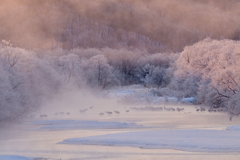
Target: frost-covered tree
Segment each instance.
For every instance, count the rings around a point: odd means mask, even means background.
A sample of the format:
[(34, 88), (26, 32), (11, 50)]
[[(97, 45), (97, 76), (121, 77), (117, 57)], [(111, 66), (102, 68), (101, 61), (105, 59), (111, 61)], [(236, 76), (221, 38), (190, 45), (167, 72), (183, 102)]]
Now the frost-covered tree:
[(63, 76), (65, 82), (67, 83), (74, 82), (72, 83), (77, 83), (77, 81), (80, 81), (81, 77), (80, 79), (81, 70), (79, 66), (80, 66), (80, 60), (78, 56), (74, 54), (71, 53), (69, 54), (57, 57), (57, 59), (55, 59), (55, 68), (59, 73), (59, 74)]
[(165, 86), (167, 84), (166, 77), (166, 70), (165, 68), (155, 67), (151, 67), (151, 69), (144, 79), (144, 81), (147, 86), (151, 86), (155, 87), (155, 85), (158, 89), (162, 86)]
[(81, 66), (83, 71), (83, 75), (86, 79), (87, 84), (93, 87), (99, 87), (103, 89), (104, 89), (107, 87), (109, 87), (117, 83), (117, 80), (113, 73), (113, 69), (108, 63), (108, 62), (107, 58), (103, 55), (98, 55), (88, 59), (82, 60), (82, 62)]
[(43, 59), (34, 59), (32, 64), (32, 68), (30, 69), (26, 72), (28, 84), (29, 89), (32, 94), (34, 94), (35, 97), (40, 100), (49, 98), (53, 95), (58, 92), (61, 87), (63, 86), (64, 82), (65, 79), (63, 77), (65, 76), (60, 75), (52, 66), (49, 62)]
[(42, 101), (48, 98), (58, 91), (61, 85), (61, 79), (58, 75), (56, 71), (52, 66), (47, 60), (38, 58), (34, 52), (19, 48), (8, 45), (3, 44), (0, 48), (0, 98), (0, 123), (16, 121), (26, 116), (33, 111), (37, 109), (40, 105)]
[(23, 68), (24, 59), (24, 55), (29, 53), (27, 51), (19, 48), (14, 48), (9, 45), (1, 45), (0, 50), (0, 106), (0, 123), (7, 122), (15, 121), (23, 117), (28, 114), (35, 109), (38, 105), (31, 93), (28, 87), (28, 83), (27, 76)]
[(135, 52), (124, 49), (116, 50), (109, 49), (104, 50), (104, 51), (106, 55), (107, 59), (109, 59), (109, 63), (114, 69), (114, 71), (113, 71), (116, 77), (120, 80), (120, 84), (123, 86), (124, 85), (128, 85), (138, 83), (140, 83), (139, 72), (138, 74), (138, 69), (140, 66), (139, 60), (143, 55), (143, 53), (139, 51), (138, 51)]
[[(176, 89), (184, 91), (188, 91), (190, 90), (194, 91), (193, 96), (197, 96), (196, 97), (199, 103), (205, 103), (213, 107), (228, 107), (230, 113), (236, 115), (240, 114), (239, 109), (238, 109), (240, 105), (237, 100), (236, 100), (239, 94), (240, 76), (240, 57), (239, 53), (240, 49), (240, 41), (224, 40), (219, 41), (217, 40), (213, 40), (208, 38), (191, 46), (186, 47), (180, 56), (176, 63), (177, 69), (174, 74), (174, 79), (172, 82), (172, 86), (177, 86)], [(187, 87), (184, 85), (186, 82), (190, 82)]]

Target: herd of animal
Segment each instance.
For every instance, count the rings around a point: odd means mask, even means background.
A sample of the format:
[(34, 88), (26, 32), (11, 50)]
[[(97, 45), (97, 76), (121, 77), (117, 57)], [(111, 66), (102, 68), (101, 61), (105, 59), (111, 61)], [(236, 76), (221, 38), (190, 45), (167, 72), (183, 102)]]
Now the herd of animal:
[(181, 108), (177, 107), (178, 108), (168, 107), (170, 108), (163, 106), (165, 107), (159, 107), (147, 106), (145, 107), (133, 107), (130, 109), (139, 110), (143, 110), (156, 111), (160, 111), (164, 110), (169, 111), (177, 111), (175, 110), (179, 111), (183, 111), (184, 109), (185, 108)]
[[(105, 111), (106, 114), (110, 115), (114, 112), (109, 111)], [(118, 114), (121, 112), (114, 110), (115, 113)], [(99, 115), (104, 115), (104, 113), (99, 113)]]
[[(120, 114), (120, 112), (116, 110), (112, 111), (114, 112), (110, 111), (105, 111), (105, 113), (102, 112), (98, 114), (101, 115), (101, 116), (105, 114), (110, 115), (114, 113), (115, 114)], [(79, 113), (84, 113), (94, 108), (94, 106), (90, 106), (92, 107), (81, 109), (80, 108)], [(67, 113), (63, 112), (57, 112), (53, 115), (57, 116), (58, 115), (70, 115), (70, 112), (65, 112)], [(40, 117), (42, 118), (46, 118), (49, 117), (45, 114), (41, 114)], [(127, 113), (131, 111), (129, 110), (124, 111), (127, 112)]]
[[(145, 107), (134, 107), (130, 108), (133, 110), (137, 110), (140, 111), (138, 110), (153, 111), (164, 111), (162, 110), (169, 111), (176, 111), (181, 112), (179, 111), (184, 111), (184, 108), (178, 108), (180, 107), (175, 108), (171, 107), (159, 107), (147, 106)], [(120, 114), (120, 112), (116, 110), (112, 111), (107, 111), (99, 113), (100, 116), (102, 116), (106, 114), (106, 115), (119, 114)], [(208, 111), (211, 112), (224, 112), (228, 110), (225, 108), (221, 108), (217, 109), (209, 108)], [(94, 106), (91, 106), (91, 107), (79, 110), (80, 113), (84, 113), (94, 108)], [(199, 107), (195, 107), (197, 112), (198, 112), (202, 111), (200, 112), (206, 111), (206, 108), (205, 108), (201, 106), (200, 105), (200, 109)], [(64, 113), (66, 112), (57, 112), (53, 115), (70, 115), (70, 113), (68, 112)], [(40, 117), (42, 118), (46, 118), (49, 117), (45, 114), (41, 114)], [(130, 110), (125, 109), (126, 114), (127, 113), (131, 111)]]
[[(226, 112), (227, 110), (227, 108), (220, 108), (216, 109), (212, 108), (210, 108), (209, 107), (208, 112)], [(200, 112), (205, 111), (206, 111), (206, 108), (205, 108), (201, 106), (199, 107), (201, 108), (196, 107), (196, 111), (198, 112), (202, 111)]]

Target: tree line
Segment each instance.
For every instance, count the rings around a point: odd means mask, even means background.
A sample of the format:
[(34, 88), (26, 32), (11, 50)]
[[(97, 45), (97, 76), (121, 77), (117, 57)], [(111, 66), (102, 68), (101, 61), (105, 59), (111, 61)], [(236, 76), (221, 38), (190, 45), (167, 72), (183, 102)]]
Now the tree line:
[(223, 107), (227, 107), (231, 115), (240, 115), (240, 96), (239, 92), (240, 76), (239, 72), (240, 60), (240, 45), (239, 41), (227, 40), (213, 40), (208, 38), (191, 46), (186, 46), (181, 53), (159, 53), (151, 54), (144, 50), (111, 49), (109, 48), (98, 49), (92, 48), (87, 49), (77, 48), (70, 50), (28, 50), (14, 46), (8, 41), (3, 40), (0, 46), (0, 109), (0, 123), (14, 121), (38, 109), (42, 102), (50, 98), (55, 94), (60, 92), (65, 88), (73, 87), (78, 89), (89, 88), (101, 90), (108, 89), (114, 86), (126, 86), (136, 84), (142, 84), (144, 87), (155, 88), (158, 95), (175, 97), (179, 98), (188, 97), (195, 97), (197, 104), (204, 104), (214, 108)]

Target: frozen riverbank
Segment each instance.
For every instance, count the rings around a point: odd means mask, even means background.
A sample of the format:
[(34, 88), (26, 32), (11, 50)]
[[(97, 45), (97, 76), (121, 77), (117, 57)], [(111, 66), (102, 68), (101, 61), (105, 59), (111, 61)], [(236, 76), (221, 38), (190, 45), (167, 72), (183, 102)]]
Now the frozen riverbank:
[(30, 158), (22, 156), (10, 155), (0, 155), (0, 159), (3, 160), (35, 160), (32, 158)]
[[(8, 130), (0, 130), (0, 155), (17, 155), (27, 157), (42, 157), (49, 160), (70, 160), (77, 159), (116, 160), (130, 160), (137, 159), (141, 160), (156, 159), (167, 160), (171, 159), (180, 160), (192, 159), (199, 160), (205, 159), (218, 160), (225, 160), (227, 159), (236, 160), (240, 159), (239, 149), (239, 140), (234, 141), (234, 136), (237, 140), (239, 133), (236, 129), (240, 121), (239, 116), (230, 121), (227, 114), (223, 112), (197, 112), (194, 105), (185, 105), (177, 106), (173, 104), (169, 105), (163, 104), (155, 105), (151, 105), (152, 107), (175, 108), (179, 107), (185, 109), (182, 111), (155, 110), (144, 109), (135, 110), (131, 108), (144, 108), (147, 104), (124, 104), (116, 102), (119, 99), (103, 99), (76, 92), (71, 92), (57, 97), (50, 102), (44, 105), (40, 111), (36, 113), (36, 117), (29, 119), (25, 124), (12, 127)], [(78, 111), (88, 109), (87, 111), (83, 113)], [(66, 142), (66, 144), (57, 144), (60, 142)], [(44, 113), (48, 117), (41, 117)], [(106, 111), (113, 112), (107, 115)], [(120, 112), (115, 114), (114, 110)], [(104, 113), (104, 115), (99, 115), (99, 113)], [(58, 114), (62, 112), (66, 114)], [(78, 145), (71, 145), (74, 143)]]
[(141, 125), (137, 125), (134, 123), (115, 122), (106, 122), (92, 121), (88, 121), (70, 120), (39, 120), (31, 123), (29, 124), (41, 125), (45, 125), (41, 127), (33, 130), (69, 130), (88, 129), (118, 129), (135, 128), (139, 128), (143, 127)]
[(72, 144), (93, 145), (118, 146), (125, 146), (142, 148), (151, 149), (170, 149), (190, 151), (201, 152), (240, 152), (240, 131), (213, 130), (156, 130), (152, 131), (144, 131), (121, 133), (104, 135), (87, 137), (67, 139), (58, 144)]

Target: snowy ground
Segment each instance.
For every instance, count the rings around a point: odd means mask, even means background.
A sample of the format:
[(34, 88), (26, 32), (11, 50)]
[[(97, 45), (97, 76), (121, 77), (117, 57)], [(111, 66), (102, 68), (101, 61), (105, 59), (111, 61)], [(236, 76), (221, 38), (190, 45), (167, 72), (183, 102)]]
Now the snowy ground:
[(3, 160), (34, 160), (31, 158), (21, 156), (11, 155), (0, 155), (0, 159)]
[(132, 85), (134, 86), (122, 87), (117, 87), (110, 90), (106, 90), (104, 94), (105, 97), (114, 98), (118, 97), (119, 98), (119, 102), (124, 103), (139, 104), (152, 105), (156, 105), (165, 103), (181, 104), (191, 104), (196, 101), (195, 100), (194, 97), (182, 98), (179, 99), (175, 97), (161, 97), (154, 94), (154, 90), (157, 90), (157, 88), (153, 88), (149, 89), (147, 88), (143, 88), (143, 86), (139, 85)]
[(240, 131), (240, 125), (234, 125), (236, 126), (231, 126), (227, 127), (227, 130), (232, 131)]
[[(225, 112), (210, 112), (206, 111), (200, 112), (196, 112), (196, 106), (183, 104), (173, 104), (168, 105), (159, 101), (152, 102), (153, 99), (162, 98), (153, 96), (148, 90), (138, 86), (134, 86), (129, 88), (116, 88), (111, 91), (106, 91), (103, 96), (109, 98), (101, 99), (102, 95), (95, 97), (84, 93), (72, 92), (57, 96), (50, 102), (45, 104), (43, 108), (32, 119), (28, 119), (25, 124), (16, 126), (8, 129), (0, 130), (0, 160), (41, 160), (44, 158), (50, 160), (60, 160), (96, 159), (103, 160), (109, 159), (119, 160), (123, 159), (127, 160), (138, 159), (142, 160), (155, 159), (167, 160), (172, 159), (180, 160), (191, 159), (200, 160), (204, 159), (219, 160), (225, 160), (227, 159), (236, 160), (240, 159), (240, 118), (235, 116), (231, 122)], [(141, 104), (137, 103), (124, 104), (117, 102), (122, 102), (122, 97), (139, 97), (139, 95), (143, 96)], [(184, 108), (184, 110), (178, 111), (158, 108)], [(109, 115), (105, 112), (113, 112)], [(42, 159), (33, 157), (43, 157)], [(44, 117), (40, 115), (48, 115)]]
[(58, 144), (72, 144), (95, 145), (118, 146), (125, 146), (142, 148), (151, 149), (170, 149), (190, 151), (201, 152), (240, 152), (240, 131), (234, 131), (234, 132), (222, 130), (162, 130), (156, 130), (152, 131), (143, 131), (122, 133), (110, 134), (105, 135), (88, 137), (67, 139)]
[(34, 130), (69, 130), (88, 129), (116, 129), (133, 128), (138, 128), (142, 127), (141, 125), (137, 125), (133, 123), (115, 122), (106, 122), (92, 121), (88, 121), (70, 120), (36, 120), (38, 121), (34, 121), (30, 124), (45, 125), (43, 126)]

